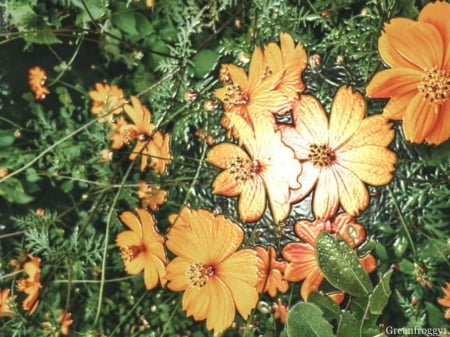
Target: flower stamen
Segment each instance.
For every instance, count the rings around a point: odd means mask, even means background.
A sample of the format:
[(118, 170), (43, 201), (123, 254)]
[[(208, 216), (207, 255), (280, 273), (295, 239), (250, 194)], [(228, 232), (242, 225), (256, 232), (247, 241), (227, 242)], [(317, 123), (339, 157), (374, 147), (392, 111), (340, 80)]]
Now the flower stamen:
[(328, 145), (324, 144), (320, 145), (314, 144), (310, 144), (309, 147), (309, 151), (308, 156), (309, 160), (313, 163), (314, 166), (318, 166), (322, 168), (328, 166), (330, 166), (336, 160), (336, 156), (334, 152)]
[(434, 68), (426, 70), (421, 82), (418, 86), (418, 90), (423, 94), (425, 99), (431, 103), (440, 104), (444, 103), (450, 96), (450, 75), (447, 71), (434, 67)]
[(241, 88), (238, 84), (228, 83), (230, 84), (226, 84), (225, 89), (226, 87), (225, 95), (223, 99), (223, 103), (224, 103), (226, 109), (229, 110), (233, 109), (236, 105), (244, 105), (248, 103), (249, 99), (248, 94), (241, 89)]
[(121, 256), (124, 261), (130, 262), (134, 260), (138, 255), (146, 249), (142, 246), (130, 245), (128, 245), (124, 247), (121, 247), (120, 252)]
[(201, 287), (205, 286), (209, 278), (213, 277), (215, 273), (214, 267), (212, 266), (206, 266), (202, 264), (198, 263), (195, 263), (190, 265), (187, 271), (187, 275), (192, 284), (193, 285), (197, 287)]

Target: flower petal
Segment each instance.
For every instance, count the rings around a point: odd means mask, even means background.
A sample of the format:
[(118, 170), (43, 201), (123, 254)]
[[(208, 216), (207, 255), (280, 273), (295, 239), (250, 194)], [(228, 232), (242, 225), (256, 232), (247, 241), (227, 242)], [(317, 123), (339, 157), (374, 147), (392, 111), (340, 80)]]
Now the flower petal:
[(434, 144), (438, 145), (442, 143), (450, 138), (450, 100), (448, 100), (440, 106), (438, 119), (436, 121), (434, 126), (425, 137), (426, 142), (430, 144)]
[(394, 165), (396, 161), (396, 154), (388, 149), (380, 146), (364, 146), (347, 151), (339, 154), (339, 164), (347, 168), (357, 175), (359, 179), (373, 186), (378, 186), (386, 184), (390, 182), (392, 178), (392, 174), (395, 169)]
[(240, 218), (244, 222), (252, 222), (256, 221), (261, 218), (263, 214), (266, 207), (266, 194), (263, 182), (260, 177), (257, 176), (253, 179), (249, 180), (243, 185), (243, 189), (238, 202), (238, 210)]
[(400, 97), (404, 95), (411, 95), (411, 93), (418, 94), (418, 86), (423, 76), (423, 71), (417, 70), (416, 69), (401, 67), (403, 68), (396, 68), (383, 70), (375, 74), (366, 88), (366, 95), (370, 98), (377, 98)]
[(140, 237), (142, 236), (142, 231), (141, 224), (138, 218), (134, 213), (129, 211), (124, 211), (126, 212), (121, 213), (119, 217), (122, 222)]
[(312, 204), (313, 208), (313, 212), (317, 220), (318, 219), (327, 219), (337, 212), (339, 204), (339, 192), (340, 192), (333, 173), (330, 168), (324, 168), (320, 172), (314, 192)]
[[(329, 144), (332, 149), (335, 149), (352, 137), (354, 135), (365, 115), (365, 104), (363, 96), (358, 92), (352, 92), (352, 88), (348, 86), (341, 86), (336, 93), (332, 104), (330, 116), (329, 139)], [(318, 132), (323, 131), (324, 130), (319, 130)]]
[(369, 197), (368, 192), (366, 187), (357, 175), (352, 171), (342, 166), (338, 165), (334, 165), (333, 168), (334, 175), (338, 189), (339, 193), (339, 197), (342, 207), (348, 214), (353, 215), (359, 215), (359, 210), (363, 210), (368, 207)]
[(425, 138), (435, 126), (439, 116), (439, 104), (433, 104), (426, 100), (420, 95), (416, 95), (408, 106), (404, 116), (402, 125), (406, 139), (412, 142), (419, 143), (423, 142)]
[(256, 263), (256, 254), (255, 250), (245, 249), (237, 252), (221, 263), (217, 275), (227, 286), (229, 288), (238, 311), (245, 320), (256, 305), (258, 298), (258, 294), (256, 290), (257, 276), (258, 269)]

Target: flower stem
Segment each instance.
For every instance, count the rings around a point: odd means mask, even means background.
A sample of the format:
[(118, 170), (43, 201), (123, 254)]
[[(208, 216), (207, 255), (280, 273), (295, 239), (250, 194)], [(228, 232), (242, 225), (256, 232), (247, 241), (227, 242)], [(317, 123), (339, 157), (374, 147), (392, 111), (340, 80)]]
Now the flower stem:
[(390, 195), (393, 204), (398, 214), (399, 220), (405, 233), (411, 247), (414, 256), (418, 255), (417, 254), (413, 239), (408, 228), (408, 225), (402, 214), (394, 194), (392, 190), (388, 185), (387, 189)]
[(125, 173), (121, 182), (121, 186), (118, 190), (113, 199), (107, 216), (107, 220), (106, 224), (105, 233), (102, 264), (101, 279), (97, 309), (96, 314), (93, 325), (96, 326), (98, 322), (100, 315), (102, 306), (104, 289), (105, 282), (106, 264), (108, 249), (108, 242), (110, 227), (111, 221), (112, 223), (113, 214), (115, 211), (115, 206), (117, 203), (123, 187), (124, 186), (133, 167), (134, 161), (132, 161), (128, 167)]

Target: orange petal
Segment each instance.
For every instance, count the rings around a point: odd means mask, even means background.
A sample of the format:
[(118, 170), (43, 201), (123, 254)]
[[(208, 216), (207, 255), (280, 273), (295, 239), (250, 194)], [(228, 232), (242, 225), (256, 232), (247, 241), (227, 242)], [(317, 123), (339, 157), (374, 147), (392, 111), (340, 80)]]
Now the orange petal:
[(394, 165), (396, 162), (396, 154), (388, 149), (380, 146), (366, 146), (353, 149), (339, 154), (339, 164), (350, 169), (354, 173), (358, 176), (359, 179), (373, 186), (378, 186), (386, 184), (390, 182), (392, 178), (392, 174), (395, 169)]
[(237, 252), (221, 263), (217, 275), (226, 285), (230, 290), (238, 311), (245, 320), (256, 305), (258, 298), (258, 294), (256, 290), (256, 286), (258, 275), (258, 269), (256, 263), (256, 254), (254, 250), (244, 249)]
[(343, 86), (338, 89), (332, 104), (330, 116), (329, 143), (332, 148), (335, 149), (354, 135), (365, 115), (365, 103), (362, 95), (358, 92), (352, 92), (352, 88), (348, 86)]
[(229, 143), (223, 143), (216, 145), (207, 152), (206, 161), (215, 166), (219, 168), (224, 169), (230, 168), (230, 166), (234, 163), (236, 159), (248, 159), (249, 157), (247, 153), (240, 147), (235, 144)]
[(192, 262), (180, 257), (176, 257), (166, 266), (164, 278), (169, 282), (167, 286), (170, 290), (175, 291), (183, 291), (192, 284), (191, 283), (186, 273), (188, 269)]
[(359, 215), (359, 210), (363, 210), (368, 207), (369, 197), (368, 192), (366, 187), (356, 174), (351, 171), (351, 170), (339, 165), (334, 165), (333, 170), (336, 181), (338, 188), (339, 197), (342, 207), (345, 211), (351, 215)]
[[(437, 1), (437, 2), (426, 4), (428, 5), (424, 6), (419, 15), (418, 20), (420, 22), (424, 22), (432, 24), (438, 30), (442, 37), (442, 41), (447, 44), (450, 40), (450, 26), (448, 20), (450, 16), (450, 4), (444, 1)], [(446, 66), (445, 69), (449, 69)], [(449, 54), (446, 55), (449, 56)]]
[(404, 116), (402, 125), (406, 139), (412, 142), (419, 143), (423, 142), (425, 138), (435, 126), (439, 116), (439, 104), (433, 104), (422, 98), (422, 95), (416, 95), (408, 106)]
[(308, 275), (308, 276), (303, 282), (301, 286), (301, 296), (306, 302), (310, 293), (310, 292), (318, 290), (320, 285), (323, 280), (324, 277), (322, 273), (319, 268), (313, 273)]
[(328, 168), (322, 169), (317, 181), (317, 183), (314, 191), (312, 204), (313, 208), (313, 213), (317, 219), (327, 219), (335, 214), (339, 205), (339, 189), (333, 172)]
[(434, 144), (438, 145), (442, 143), (450, 138), (450, 100), (448, 100), (440, 106), (438, 118), (434, 126), (425, 137), (426, 142), (430, 144)]
[(424, 74), (423, 71), (410, 68), (394, 68), (380, 71), (372, 78), (366, 89), (366, 96), (372, 98), (383, 98), (394, 97), (398, 98), (405, 95), (409, 96), (411, 93), (418, 94), (418, 85), (421, 81)]
[(238, 210), (240, 218), (244, 222), (253, 222), (259, 220), (262, 216), (266, 207), (266, 194), (263, 182), (261, 178), (256, 177), (253, 179), (248, 181), (243, 185), (243, 189), (238, 202)]
[(165, 263), (155, 256), (151, 256), (151, 258), (146, 260), (146, 264), (144, 268), (144, 281), (146, 289), (149, 290), (155, 288), (160, 281), (163, 286), (166, 281), (162, 278), (165, 274)]
[(129, 211), (124, 211), (126, 212), (121, 213), (119, 217), (122, 222), (140, 237), (142, 236), (142, 231), (141, 224), (137, 216), (133, 213)]

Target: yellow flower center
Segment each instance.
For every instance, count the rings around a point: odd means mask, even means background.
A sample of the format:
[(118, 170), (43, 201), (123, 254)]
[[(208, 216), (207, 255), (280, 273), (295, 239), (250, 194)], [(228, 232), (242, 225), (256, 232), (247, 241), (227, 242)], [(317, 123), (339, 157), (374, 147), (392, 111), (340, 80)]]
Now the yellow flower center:
[(450, 96), (450, 75), (447, 71), (435, 68), (426, 70), (421, 82), (418, 87), (419, 92), (423, 93), (426, 100), (427, 100), (431, 103), (441, 104), (445, 102)]
[(243, 183), (249, 179), (253, 179), (255, 176), (260, 174), (262, 170), (261, 164), (256, 160), (251, 160), (250, 158), (246, 158), (236, 157), (230, 164), (229, 172), (237, 182)]
[(227, 110), (231, 110), (233, 108), (237, 105), (244, 105), (248, 103), (249, 97), (248, 99), (248, 94), (242, 90), (240, 86), (237, 84), (229, 83), (231, 84), (226, 84), (225, 89), (226, 89), (224, 99), (223, 97), (223, 102)]
[(209, 279), (209, 278), (213, 277), (215, 273), (214, 267), (212, 266), (206, 266), (200, 263), (195, 263), (190, 265), (187, 271), (187, 275), (193, 286), (200, 287), (204, 287)]
[(121, 247), (120, 252), (121, 250), (121, 256), (124, 261), (129, 262), (133, 261), (137, 256), (145, 250), (144, 246), (128, 245), (124, 247)]
[(328, 145), (324, 144), (320, 145), (314, 144), (310, 144), (309, 147), (309, 151), (308, 156), (309, 160), (313, 163), (314, 166), (317, 166), (322, 168), (328, 166), (329, 166), (334, 162), (336, 158), (335, 154)]
[(120, 128), (120, 134), (122, 138), (124, 143), (128, 143), (130, 141), (135, 139), (139, 136), (135, 127), (131, 125), (127, 125), (125, 126)]

